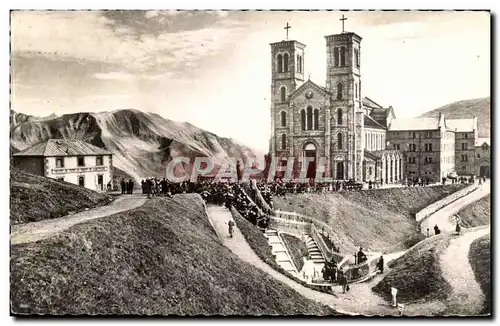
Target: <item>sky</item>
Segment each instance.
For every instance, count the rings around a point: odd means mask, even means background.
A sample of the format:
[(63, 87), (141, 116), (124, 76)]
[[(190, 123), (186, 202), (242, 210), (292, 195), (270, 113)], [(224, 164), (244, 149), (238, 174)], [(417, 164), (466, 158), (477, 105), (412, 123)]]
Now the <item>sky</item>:
[(79, 112), (96, 112), (130, 108), (157, 113), (168, 119), (188, 122), (224, 137), (230, 137), (262, 151), (268, 150), (270, 131), (271, 43), (284, 40), (286, 36), (284, 26), (290, 23), (289, 38), (306, 44), (304, 71), (315, 82), (324, 86), (326, 74), (326, 50), (324, 36), (341, 32), (340, 16), (346, 15), (345, 30), (361, 35), (361, 64), (363, 95), (384, 106), (393, 106), (397, 117), (412, 117), (454, 101), (490, 96), (490, 15), (486, 12), (331, 12), (181, 11), (15, 11), (11, 15), (11, 108), (16, 111), (39, 116)]

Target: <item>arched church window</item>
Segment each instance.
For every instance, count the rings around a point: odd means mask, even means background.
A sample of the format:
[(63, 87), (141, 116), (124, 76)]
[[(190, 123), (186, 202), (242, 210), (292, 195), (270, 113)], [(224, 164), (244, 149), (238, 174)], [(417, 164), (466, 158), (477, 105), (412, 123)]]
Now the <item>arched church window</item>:
[(300, 72), (302, 73), (305, 71), (303, 70), (304, 64), (304, 59), (302, 55), (300, 57)]
[(307, 108), (307, 130), (312, 130), (313, 116), (312, 108), (313, 107), (309, 106)]
[(334, 66), (337, 67), (339, 66), (340, 58), (340, 49), (336, 47), (335, 49), (334, 47)]
[(314, 130), (318, 130), (319, 128), (319, 110), (317, 109), (315, 110), (314, 111)]
[(286, 52), (283, 56), (283, 62), (284, 72), (288, 72), (289, 70), (289, 54), (287, 53)]
[(337, 138), (337, 142), (338, 148), (340, 151), (343, 147), (343, 137), (342, 133), (338, 133)]
[(286, 100), (286, 87), (284, 86), (283, 85), (280, 89), (280, 98), (281, 102), (285, 102)]
[(338, 83), (337, 86), (337, 100), (341, 100), (343, 96), (343, 85), (340, 83)]
[(337, 111), (337, 123), (338, 125), (342, 125), (343, 123), (343, 110), (339, 108)]
[(357, 100), (358, 96), (358, 90), (357, 83), (354, 83), (355, 93), (355, 97)]
[(359, 67), (360, 65), (359, 58), (359, 51), (358, 49), (354, 49), (354, 58), (356, 67), (360, 68)]
[(283, 58), (281, 54), (278, 54), (277, 57), (277, 72), (283, 72)]
[(286, 113), (287, 112), (283, 111), (281, 113), (281, 125), (282, 127), (286, 127)]
[(301, 130), (305, 130), (306, 128), (306, 117), (305, 117), (306, 115), (304, 110), (301, 110)]
[(286, 135), (284, 134), (282, 134), (281, 139), (281, 146), (283, 150), (286, 149)]
[(340, 46), (340, 66), (345, 66), (346, 64), (346, 49), (343, 45), (341, 48)]

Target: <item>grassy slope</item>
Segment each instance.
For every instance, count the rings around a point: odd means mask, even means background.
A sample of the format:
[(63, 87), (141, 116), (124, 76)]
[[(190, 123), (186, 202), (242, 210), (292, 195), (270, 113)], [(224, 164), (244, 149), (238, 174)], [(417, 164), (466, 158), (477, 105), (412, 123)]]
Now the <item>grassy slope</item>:
[(307, 246), (303, 241), (296, 237), (288, 234), (281, 234), (282, 239), (294, 262), (298, 270), (301, 271), (304, 264), (303, 257), (307, 256), (308, 252)]
[(197, 195), (179, 195), (172, 199), (155, 199), (139, 208), (75, 226), (53, 238), (34, 243), (12, 246), (11, 251), (11, 298), (13, 311), (20, 313), (70, 314), (197, 314), (325, 314), (334, 313), (331, 309), (306, 299), (261, 271), (241, 261), (220, 243), (206, 216), (201, 198)]
[(398, 289), (398, 302), (403, 303), (425, 299), (425, 300), (444, 299), (451, 290), (450, 286), (442, 276), (440, 268), (439, 259), (440, 254), (446, 249), (450, 240), (450, 235), (441, 234), (443, 235), (434, 236), (418, 244), (401, 257), (389, 263), (389, 265), (392, 269), (385, 278), (372, 288), (372, 290), (388, 300), (391, 300), (390, 289), (392, 285)]
[(471, 204), (462, 210), (457, 214), (462, 222), (462, 226), (467, 227), (474, 227), (479, 226), (486, 225), (490, 224), (491, 214), (491, 195), (489, 195)]
[(469, 261), (473, 270), (476, 280), (479, 284), (485, 296), (485, 300), (484, 309), (482, 313), (487, 314), (491, 313), (491, 247), (490, 249), (491, 239), (489, 234), (485, 236), (475, 240), (471, 245), (469, 253)]
[(333, 236), (335, 244), (339, 244), (342, 252), (351, 251), (359, 245), (374, 250), (383, 250), (388, 251), (400, 249), (406, 244), (410, 245), (416, 243), (409, 238), (420, 240), (416, 233), (416, 223), (412, 214), (440, 199), (462, 188), (463, 185), (450, 185), (446, 186), (420, 187), (410, 187), (375, 190), (368, 190), (360, 192), (350, 192), (327, 194), (307, 194), (289, 195), (285, 198), (281, 197), (274, 197), (273, 200), (276, 208), (289, 211), (294, 211), (326, 221), (336, 232)]
[(79, 211), (87, 208), (91, 208), (104, 205), (110, 202), (111, 196), (99, 193), (76, 185), (26, 173), (13, 168), (10, 170), (10, 203), (11, 213), (10, 218), (12, 224), (25, 223), (61, 217), (72, 211)]

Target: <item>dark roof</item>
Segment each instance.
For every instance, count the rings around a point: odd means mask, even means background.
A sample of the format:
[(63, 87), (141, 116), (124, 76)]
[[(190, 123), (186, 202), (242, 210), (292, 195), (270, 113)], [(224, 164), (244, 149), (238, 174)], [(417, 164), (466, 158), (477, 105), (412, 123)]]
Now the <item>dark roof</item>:
[(13, 155), (16, 156), (39, 156), (50, 157), (57, 156), (100, 155), (110, 155), (112, 153), (104, 149), (85, 142), (80, 140), (56, 139), (50, 139), (44, 142), (36, 144)]
[(377, 109), (375, 108), (383, 109), (383, 107), (369, 98), (368, 97), (364, 97), (362, 101), (363, 105), (372, 108)]
[(371, 117), (367, 115), (364, 115), (364, 125), (366, 128), (381, 129), (385, 130), (387, 128), (383, 126), (383, 125), (376, 121)]

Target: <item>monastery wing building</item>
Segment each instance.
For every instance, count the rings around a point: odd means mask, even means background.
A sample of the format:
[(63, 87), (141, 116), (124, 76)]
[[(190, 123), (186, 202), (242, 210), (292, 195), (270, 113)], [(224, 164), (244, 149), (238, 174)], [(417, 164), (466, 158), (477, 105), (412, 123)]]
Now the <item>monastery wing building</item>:
[[(326, 36), (326, 87), (305, 78), (304, 60), (306, 45), (292, 39), (270, 44), (272, 65), (271, 104), (271, 124), (270, 155), (279, 158), (294, 158), (295, 162), (309, 162), (306, 178), (315, 178), (317, 165), (326, 167), (323, 176), (338, 180), (352, 179), (359, 182), (378, 181), (384, 184), (399, 182), (403, 179), (423, 178), (435, 183), (449, 175), (459, 164), (464, 166), (458, 172), (465, 174), (473, 174), (480, 168), (474, 167), (477, 119), (445, 120), (443, 115), (433, 118), (398, 119), (392, 107), (383, 107), (363, 94), (360, 55), (362, 38), (354, 32), (344, 32), (340, 34)], [(466, 145), (456, 142), (456, 137), (466, 137)], [(462, 161), (457, 162), (457, 151)]]

